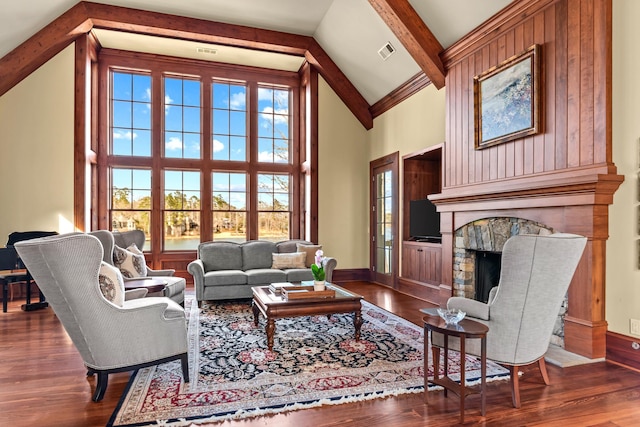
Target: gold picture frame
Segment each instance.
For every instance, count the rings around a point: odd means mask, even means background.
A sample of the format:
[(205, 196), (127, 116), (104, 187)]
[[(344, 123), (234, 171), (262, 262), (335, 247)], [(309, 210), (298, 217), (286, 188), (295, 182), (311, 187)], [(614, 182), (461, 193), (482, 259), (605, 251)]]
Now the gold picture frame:
[(474, 77), (474, 125), (475, 149), (481, 149), (541, 132), (540, 109), (540, 45), (534, 44), (523, 52), (512, 57), (484, 72)]

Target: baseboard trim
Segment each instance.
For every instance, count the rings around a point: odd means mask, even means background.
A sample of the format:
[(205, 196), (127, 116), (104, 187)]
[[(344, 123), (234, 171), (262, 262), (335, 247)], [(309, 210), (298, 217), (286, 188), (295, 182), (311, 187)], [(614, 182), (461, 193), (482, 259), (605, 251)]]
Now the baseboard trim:
[(371, 281), (371, 272), (369, 269), (361, 268), (359, 269), (337, 269), (333, 271), (332, 280), (336, 282), (364, 281)]
[(609, 331), (606, 332), (606, 360), (613, 363), (636, 370), (640, 370), (640, 338), (635, 338), (621, 334)]

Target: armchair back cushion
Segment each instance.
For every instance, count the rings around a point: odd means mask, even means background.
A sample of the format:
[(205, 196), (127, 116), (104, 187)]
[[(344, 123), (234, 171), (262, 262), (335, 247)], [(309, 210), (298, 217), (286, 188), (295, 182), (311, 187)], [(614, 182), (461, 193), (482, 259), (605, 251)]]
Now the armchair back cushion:
[(123, 232), (113, 231), (114, 243), (119, 246), (123, 248), (128, 248), (131, 244), (135, 244), (140, 250), (144, 250), (145, 239), (145, 235), (144, 231), (135, 229)]

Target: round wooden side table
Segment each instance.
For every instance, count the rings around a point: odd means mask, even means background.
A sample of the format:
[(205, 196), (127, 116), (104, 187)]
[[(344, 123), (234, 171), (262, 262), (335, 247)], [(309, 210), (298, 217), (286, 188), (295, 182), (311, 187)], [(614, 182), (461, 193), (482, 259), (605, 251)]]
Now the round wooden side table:
[[(444, 387), (444, 395), (447, 396), (447, 389), (458, 395), (460, 399), (460, 423), (464, 423), (465, 398), (469, 395), (479, 392), (466, 387), (465, 383), (466, 355), (465, 344), (467, 339), (481, 339), (481, 384), (479, 393), (481, 394), (481, 415), (485, 416), (486, 396), (486, 336), (489, 329), (486, 325), (469, 319), (464, 319), (456, 325), (447, 325), (440, 316), (432, 314), (429, 310), (423, 310), (427, 315), (423, 317), (424, 325), (424, 372), (425, 380), (424, 393), (425, 403), (428, 404), (428, 382)], [(458, 337), (460, 341), (460, 382), (458, 383), (449, 377), (448, 366), (449, 337)], [(438, 347), (432, 346), (430, 333), (436, 332), (442, 334), (444, 339), (444, 356), (443, 377), (439, 377), (439, 358), (440, 352)], [(433, 379), (428, 379), (428, 347), (431, 347), (433, 362)]]

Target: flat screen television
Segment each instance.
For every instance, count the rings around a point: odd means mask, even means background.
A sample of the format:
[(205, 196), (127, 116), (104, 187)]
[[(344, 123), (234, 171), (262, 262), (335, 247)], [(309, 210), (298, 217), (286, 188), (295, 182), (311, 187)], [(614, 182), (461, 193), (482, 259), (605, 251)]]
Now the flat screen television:
[(441, 241), (440, 224), (440, 213), (436, 211), (436, 207), (429, 199), (423, 199), (419, 200), (414, 200), (410, 201), (410, 236), (411, 240), (437, 241)]

